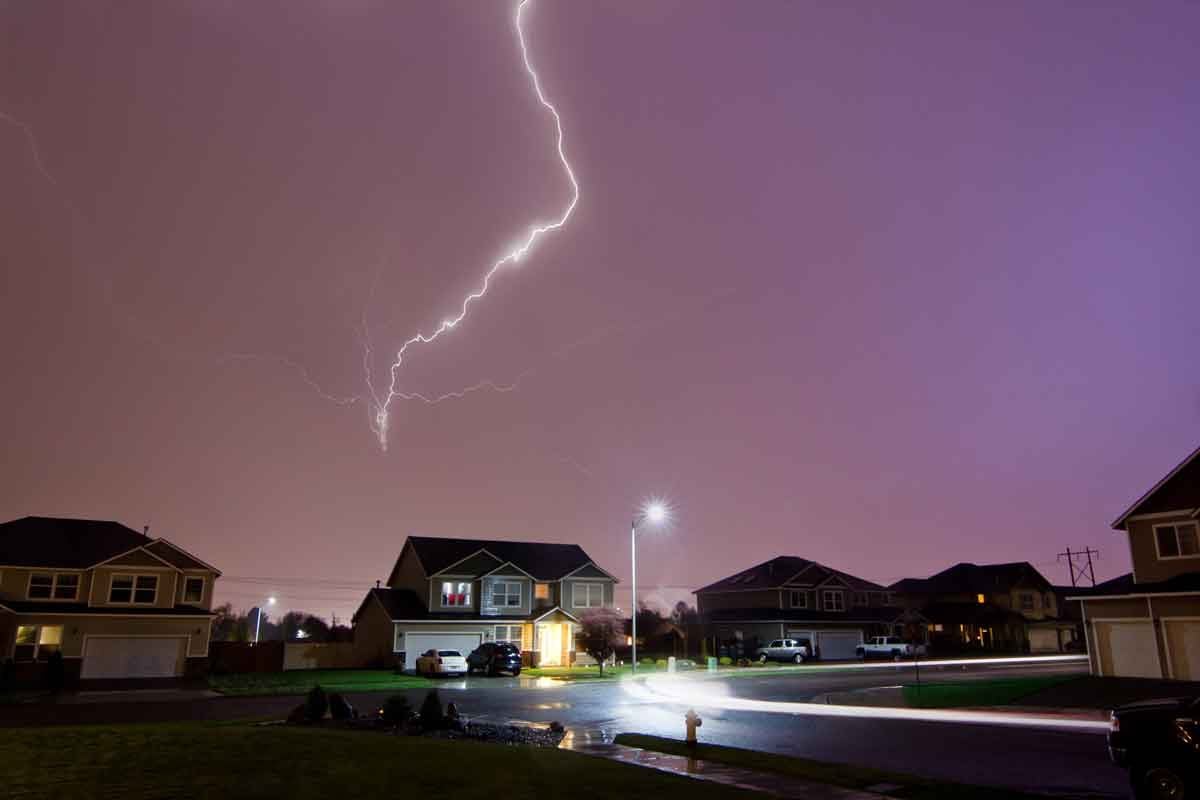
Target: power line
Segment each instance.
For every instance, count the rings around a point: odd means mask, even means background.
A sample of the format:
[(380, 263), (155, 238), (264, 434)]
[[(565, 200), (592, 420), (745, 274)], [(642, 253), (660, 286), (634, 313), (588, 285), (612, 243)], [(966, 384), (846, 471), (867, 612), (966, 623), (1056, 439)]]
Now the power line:
[[(1089, 547), (1082, 551), (1072, 551), (1068, 546), (1065, 552), (1057, 554), (1059, 561), (1065, 556), (1068, 562), (1072, 588), (1077, 586), (1077, 579), (1081, 579), (1086, 575), (1089, 579), (1093, 588), (1096, 584), (1092, 555), (1099, 556), (1099, 552)], [(1086, 557), (1086, 565), (1076, 566), (1075, 559)]]

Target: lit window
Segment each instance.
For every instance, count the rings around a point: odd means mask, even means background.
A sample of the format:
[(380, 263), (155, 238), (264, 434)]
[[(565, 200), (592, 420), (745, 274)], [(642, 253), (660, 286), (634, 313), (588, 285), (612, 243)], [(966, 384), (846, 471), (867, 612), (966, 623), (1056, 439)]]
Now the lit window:
[(984, 594), (980, 593), (981, 594), (977, 594), (977, 604), (985, 604), (986, 598)]
[(113, 575), (110, 584), (109, 602), (117, 604), (131, 604), (152, 605), (156, 600), (158, 577), (154, 575)]
[(18, 626), (13, 657), (15, 661), (45, 661), (55, 652), (61, 651), (63, 626)]
[(547, 583), (535, 583), (534, 595), (536, 599), (543, 600), (550, 600), (550, 585)]
[(807, 593), (801, 590), (791, 590), (789, 593), (789, 600), (791, 608), (807, 608)]
[(468, 607), (472, 605), (471, 594), (471, 582), (443, 582), (442, 587), (442, 605), (445, 607)]
[(183, 601), (189, 603), (201, 603), (203, 597), (205, 582), (204, 577), (186, 577), (184, 585)]
[(1194, 557), (1200, 554), (1200, 541), (1198, 541), (1197, 525), (1193, 523), (1154, 526), (1159, 559)]
[(522, 627), (519, 625), (498, 625), (495, 630), (495, 641), (498, 643), (510, 643), (520, 648), (522, 645)]
[(492, 587), (492, 604), (496, 607), (515, 607), (521, 605), (521, 584), (518, 582), (495, 582)]
[(841, 590), (824, 590), (822, 593), (822, 606), (825, 611), (845, 611), (844, 594)]
[(581, 583), (575, 583), (573, 586), (573, 606), (577, 608), (582, 608), (599, 607), (603, 606), (603, 584)]

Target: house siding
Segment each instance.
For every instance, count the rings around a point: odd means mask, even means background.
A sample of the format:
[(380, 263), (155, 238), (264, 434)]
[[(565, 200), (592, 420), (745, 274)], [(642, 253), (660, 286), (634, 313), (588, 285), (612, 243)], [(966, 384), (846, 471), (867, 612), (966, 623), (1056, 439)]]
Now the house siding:
[(431, 581), (426, 577), (414, 549), (406, 546), (397, 564), (388, 584), (390, 588), (413, 590), (424, 602), (429, 603)]
[(584, 579), (578, 580), (572, 578), (561, 581), (561, 599), (558, 605), (565, 610), (576, 616), (580, 613), (586, 612), (587, 607), (574, 605), (574, 587), (579, 584), (598, 584), (603, 587), (602, 606), (610, 609), (614, 604), (614, 585), (611, 579)]
[[(483, 578), (480, 583), (481, 587), (478, 603), (481, 615), (487, 616), (504, 615), (510, 616), (519, 615), (528, 615), (531, 611), (532, 582), (527, 578), (515, 575), (494, 575)], [(496, 583), (517, 583), (520, 587), (520, 605), (499, 607), (493, 605), (493, 590)]]
[(1182, 511), (1180, 514), (1161, 518), (1135, 520), (1128, 522), (1128, 532), (1136, 582), (1143, 583), (1163, 581), (1182, 574), (1193, 573), (1200, 570), (1200, 557), (1160, 560), (1157, 553), (1154, 530), (1155, 526), (1177, 522), (1198, 522)]
[(780, 605), (780, 597), (778, 589), (697, 594), (698, 612), (702, 614), (715, 610), (752, 608), (779, 609)]
[[(210, 630), (210, 619), (196, 617), (186, 618), (170, 617), (149, 618), (115, 617), (96, 615), (61, 615), (46, 613), (18, 615), (17, 625), (57, 625), (63, 627), (62, 650), (64, 659), (82, 658), (85, 639), (90, 636), (158, 636), (187, 638), (187, 646), (184, 652), (187, 658), (207, 658)], [(12, 656), (11, 641), (6, 656)]]
[(355, 622), (353, 637), (355, 660), (357, 664), (364, 667), (373, 666), (387, 667), (395, 663), (393, 648), (393, 622), (389, 615), (378, 601), (372, 595)]

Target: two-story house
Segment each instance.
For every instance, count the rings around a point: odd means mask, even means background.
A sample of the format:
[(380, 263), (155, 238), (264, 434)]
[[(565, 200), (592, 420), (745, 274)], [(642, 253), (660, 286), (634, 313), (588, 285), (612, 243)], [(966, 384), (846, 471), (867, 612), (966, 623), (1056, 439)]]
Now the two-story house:
[(801, 557), (779, 556), (696, 590), (697, 609), (708, 636), (714, 639), (716, 652), (737, 657), (752, 657), (757, 648), (775, 639), (788, 638), (807, 640), (818, 658), (829, 660), (854, 658), (856, 647), (868, 636), (892, 634), (900, 610), (892, 607), (887, 592), (883, 586)]
[(28, 517), (0, 524), (0, 659), (11, 659), (18, 682), (38, 681), (52, 653), (61, 653), (67, 682), (174, 678), (201, 675), (206, 671), (214, 585), (221, 572), (165, 539), (150, 537), (113, 521)]
[(579, 545), (408, 536), (384, 587), (370, 589), (353, 618), (356, 660), (364, 664), (398, 664), (413, 670), (417, 656), (429, 649), (456, 649), (466, 654), (485, 642), (509, 642), (520, 646), (526, 664), (536, 666), (563, 666), (586, 661), (586, 654), (575, 652), (575, 639), (581, 617), (591, 609), (613, 607), (615, 578), (597, 565)]
[(935, 648), (946, 651), (969, 647), (1017, 652), (1059, 652), (1069, 649), (1077, 628), (1072, 621), (1060, 619), (1057, 596), (1051, 583), (1027, 561), (996, 564), (959, 563), (927, 578), (906, 578), (890, 586), (898, 604), (917, 615), (926, 629), (929, 642)]
[(1068, 599), (1080, 601), (1093, 674), (1200, 680), (1200, 447), (1113, 521), (1112, 528), (1125, 534), (1130, 549), (1133, 571)]

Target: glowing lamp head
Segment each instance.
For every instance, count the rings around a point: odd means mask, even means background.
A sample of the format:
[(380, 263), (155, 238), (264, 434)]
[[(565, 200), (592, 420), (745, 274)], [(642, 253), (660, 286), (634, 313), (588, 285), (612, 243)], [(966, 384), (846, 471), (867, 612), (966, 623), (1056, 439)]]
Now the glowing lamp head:
[(661, 525), (669, 519), (670, 515), (670, 510), (666, 503), (659, 500), (651, 500), (644, 505), (642, 509), (642, 519), (654, 525)]
[(274, 596), (270, 596), (267, 601), (268, 605), (273, 605), (276, 603), (276, 599)]

